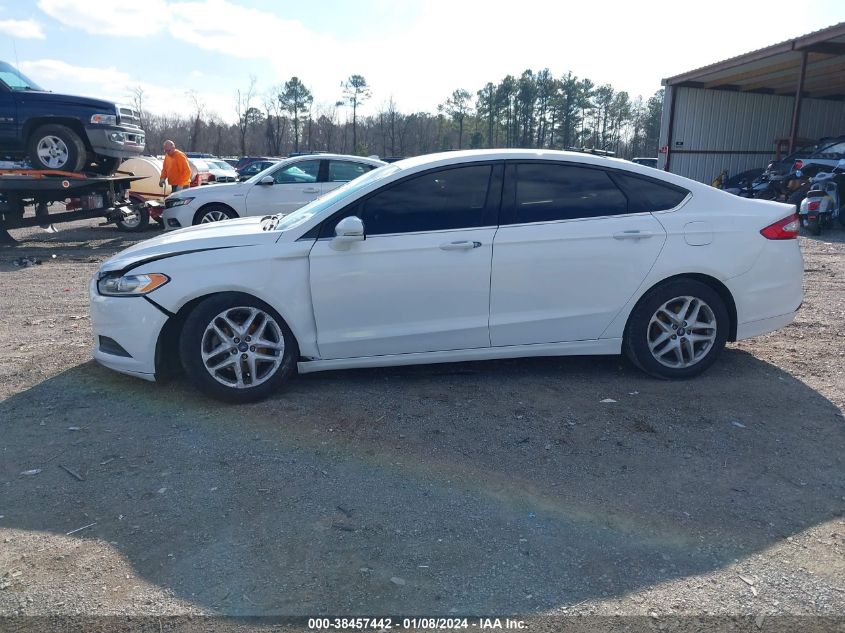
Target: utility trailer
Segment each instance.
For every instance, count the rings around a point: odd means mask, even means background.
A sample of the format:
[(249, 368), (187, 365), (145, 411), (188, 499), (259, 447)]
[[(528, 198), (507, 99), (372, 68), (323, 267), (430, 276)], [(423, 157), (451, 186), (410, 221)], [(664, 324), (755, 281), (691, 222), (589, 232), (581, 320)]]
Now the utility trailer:
[[(102, 176), (52, 170), (0, 169), (0, 243), (13, 244), (17, 241), (8, 233), (8, 229), (36, 226), (47, 228), (52, 224), (101, 217), (108, 223), (113, 222), (123, 231), (139, 231), (144, 229), (149, 221), (150, 208), (160, 203), (145, 200), (129, 192), (130, 183), (140, 178), (130, 175)], [(65, 210), (58, 213), (50, 213), (49, 205), (63, 201)], [(26, 217), (26, 209), (34, 206), (34, 216)]]

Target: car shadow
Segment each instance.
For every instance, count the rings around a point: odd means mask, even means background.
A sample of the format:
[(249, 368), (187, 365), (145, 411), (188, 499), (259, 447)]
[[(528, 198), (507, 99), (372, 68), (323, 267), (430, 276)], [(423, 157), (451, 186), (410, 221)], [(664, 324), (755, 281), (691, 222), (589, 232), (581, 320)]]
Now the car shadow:
[(208, 612), (230, 615), (409, 614), (534, 614), (588, 600), (620, 596), (676, 579), (702, 576), (781, 544), (787, 538), (843, 513), (843, 418), (839, 408), (801, 381), (743, 351), (731, 349), (704, 375), (692, 381), (667, 382), (650, 379), (613, 357), (548, 358), (332, 372), (299, 376), (272, 400), (249, 405), (222, 405), (199, 396), (181, 379), (159, 386), (114, 374), (89, 361), (0, 402), (3, 510), (0, 528), (62, 536), (89, 523), (71, 538), (111, 544), (139, 577)]

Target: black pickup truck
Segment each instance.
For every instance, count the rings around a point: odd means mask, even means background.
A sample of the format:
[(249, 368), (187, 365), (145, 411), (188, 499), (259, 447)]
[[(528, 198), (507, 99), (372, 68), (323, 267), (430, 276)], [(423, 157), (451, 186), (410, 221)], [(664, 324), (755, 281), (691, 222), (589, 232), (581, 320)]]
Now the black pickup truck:
[(102, 174), (111, 174), (122, 159), (140, 155), (145, 147), (145, 135), (140, 126), (140, 114), (130, 108), (119, 106), (107, 101), (53, 93), (42, 89), (9, 64), (0, 61), (0, 157), (17, 158), (28, 157), (34, 169), (49, 169), (69, 171), (91, 171)]

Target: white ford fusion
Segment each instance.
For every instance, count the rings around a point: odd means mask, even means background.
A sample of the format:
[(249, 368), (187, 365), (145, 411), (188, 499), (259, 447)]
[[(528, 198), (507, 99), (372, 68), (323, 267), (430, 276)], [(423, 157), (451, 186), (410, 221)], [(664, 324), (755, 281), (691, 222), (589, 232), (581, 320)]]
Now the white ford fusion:
[(712, 365), (725, 343), (767, 333), (791, 323), (802, 300), (802, 260), (797, 240), (798, 222), (793, 206), (736, 197), (702, 184), (625, 161), (564, 152), (517, 150), (488, 150), (421, 156), (378, 168), (290, 214), (240, 219), (181, 229), (135, 245), (104, 262), (90, 286), (95, 359), (114, 370), (152, 380), (181, 365), (195, 386), (214, 397), (241, 402), (267, 396), (294, 372), (551, 355), (624, 354), (647, 373), (664, 378), (688, 378)]

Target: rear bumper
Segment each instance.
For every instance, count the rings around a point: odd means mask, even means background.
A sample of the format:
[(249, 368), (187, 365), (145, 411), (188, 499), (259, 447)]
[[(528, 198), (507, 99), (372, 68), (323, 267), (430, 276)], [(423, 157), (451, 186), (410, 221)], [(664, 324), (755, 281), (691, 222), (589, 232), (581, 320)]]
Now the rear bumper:
[(737, 328), (737, 335), (736, 340), (742, 340), (766, 334), (786, 326), (790, 324), (796, 317), (798, 310), (785, 314), (756, 321), (739, 324)]
[(94, 152), (99, 155), (117, 158), (128, 158), (141, 155), (145, 147), (145, 132), (139, 128), (120, 126), (107, 126), (97, 125), (95, 126), (86, 126), (85, 130), (89, 142)]
[(736, 341), (773, 331), (792, 322), (803, 300), (803, 261), (797, 240), (768, 241), (754, 265), (749, 271), (737, 277), (727, 280), (726, 284), (734, 298), (737, 314), (737, 332)]
[(92, 353), (95, 360), (106, 367), (119, 372), (152, 381), (155, 380), (155, 352), (157, 339), (168, 317), (149, 302), (141, 297), (107, 297), (98, 294), (96, 287), (96, 280), (92, 279), (89, 289), (93, 343)]

